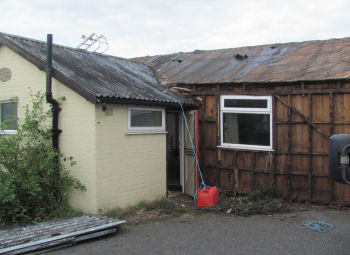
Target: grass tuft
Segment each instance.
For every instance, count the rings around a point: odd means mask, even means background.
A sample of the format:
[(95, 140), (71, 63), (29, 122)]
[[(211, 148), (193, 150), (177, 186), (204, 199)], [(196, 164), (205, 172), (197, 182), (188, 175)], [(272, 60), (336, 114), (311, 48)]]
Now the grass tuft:
[(231, 214), (232, 215), (248, 216), (256, 214), (269, 214), (282, 211), (284, 210), (280, 199), (275, 198), (275, 194), (269, 190), (267, 191), (260, 191), (252, 192), (247, 195), (244, 195), (233, 197), (226, 194), (222, 194), (219, 204), (213, 208), (197, 208), (193, 200), (185, 196), (178, 198), (168, 199), (164, 198), (150, 202), (146, 202), (143, 200), (134, 205), (124, 209), (116, 208), (107, 211), (103, 214), (109, 217), (121, 219), (125, 219), (131, 222), (144, 222), (148, 220), (153, 220), (167, 217), (185, 215), (183, 214), (196, 215), (206, 213)]
[(80, 216), (84, 213), (82, 211), (74, 209), (68, 205), (62, 205), (55, 211), (51, 214), (50, 218), (60, 219), (61, 218), (68, 218), (73, 217)]

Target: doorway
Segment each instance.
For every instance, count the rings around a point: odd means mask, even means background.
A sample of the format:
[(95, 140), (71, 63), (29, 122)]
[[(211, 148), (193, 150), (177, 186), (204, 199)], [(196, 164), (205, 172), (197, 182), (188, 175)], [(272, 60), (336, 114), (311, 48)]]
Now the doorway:
[[(192, 144), (197, 145), (196, 132), (196, 127), (198, 127), (198, 112), (193, 110), (185, 112), (187, 123), (185, 123), (184, 118), (181, 112), (172, 111), (168, 111), (166, 116), (167, 128), (167, 191), (179, 191), (193, 197), (197, 186), (197, 180), (198, 176), (195, 158), (193, 151)], [(187, 125), (190, 132), (189, 136), (186, 125)], [(192, 143), (191, 141), (190, 137), (192, 138)]]
[(180, 128), (179, 112), (167, 112), (167, 119), (166, 117), (167, 123), (167, 189), (170, 191), (182, 191), (181, 172), (181, 163)]

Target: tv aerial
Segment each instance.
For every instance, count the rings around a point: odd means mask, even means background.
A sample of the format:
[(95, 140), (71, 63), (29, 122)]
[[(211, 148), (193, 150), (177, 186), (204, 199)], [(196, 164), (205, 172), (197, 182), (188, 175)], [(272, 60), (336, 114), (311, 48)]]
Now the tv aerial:
[(105, 53), (108, 50), (109, 46), (106, 37), (102, 35), (98, 35), (95, 33), (93, 33), (89, 36), (82, 35), (83, 42), (78, 45), (77, 48), (90, 51), (91, 52), (101, 53)]

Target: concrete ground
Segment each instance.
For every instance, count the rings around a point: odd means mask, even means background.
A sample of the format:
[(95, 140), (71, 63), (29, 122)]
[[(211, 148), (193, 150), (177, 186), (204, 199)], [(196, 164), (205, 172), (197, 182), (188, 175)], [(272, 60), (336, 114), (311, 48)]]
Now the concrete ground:
[[(261, 255), (284, 254), (350, 254), (350, 210), (337, 210), (310, 206), (288, 213), (248, 217), (244, 217), (208, 214), (194, 217), (190, 215), (135, 225), (127, 224), (123, 225), (118, 233), (111, 236), (78, 244), (73, 246), (49, 252), (50, 255), (89, 254), (191, 254), (257, 254)], [(334, 229), (325, 233), (316, 232), (299, 226), (306, 220), (322, 220), (330, 224), (334, 225)]]

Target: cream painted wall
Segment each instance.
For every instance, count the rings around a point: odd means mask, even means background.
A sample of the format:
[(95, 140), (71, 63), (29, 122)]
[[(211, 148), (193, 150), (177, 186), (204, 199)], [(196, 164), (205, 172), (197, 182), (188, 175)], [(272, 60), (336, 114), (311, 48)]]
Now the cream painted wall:
[(78, 164), (71, 169), (71, 174), (76, 177), (86, 186), (87, 190), (83, 192), (73, 189), (70, 193), (69, 198), (69, 202), (72, 207), (83, 210), (84, 212), (97, 213), (96, 182), (96, 158), (95, 113), (95, 105), (89, 102), (79, 95), (64, 85), (53, 79), (53, 94), (54, 98), (59, 98), (59, 96), (65, 96), (66, 100), (61, 103), (60, 107), (62, 109), (59, 114), (59, 127), (62, 131), (59, 137), (59, 147), (61, 151), (68, 156), (72, 156), (77, 163)]
[(166, 134), (127, 134), (128, 107), (124, 105), (107, 105), (107, 112), (103, 112), (100, 104), (96, 104), (96, 155), (97, 177), (97, 203), (98, 207), (102, 212), (114, 207), (123, 207), (134, 204), (142, 200), (148, 201), (163, 197), (166, 193)]
[[(53, 94), (55, 98), (62, 96), (66, 96), (66, 101), (61, 104), (62, 111), (59, 116), (59, 128), (63, 131), (60, 135), (59, 144), (60, 142), (60, 150), (68, 156), (73, 156), (77, 163), (71, 170), (72, 175), (78, 177), (87, 188), (87, 192), (74, 191), (69, 194), (69, 203), (75, 208), (81, 209), (87, 212), (97, 212), (96, 191), (95, 132), (95, 105), (87, 101), (76, 93), (56, 80), (53, 80)], [(6, 67), (12, 71), (12, 79), (6, 82), (0, 82), (0, 102), (8, 100), (14, 97), (18, 97), (18, 116), (20, 120), (24, 115), (23, 106), (31, 104), (30, 91), (36, 92), (40, 90), (45, 93), (45, 73), (29, 62), (11, 50), (4, 46), (0, 47), (0, 69)]]
[[(71, 170), (71, 174), (77, 177), (87, 188), (87, 192), (72, 191), (69, 196), (69, 203), (74, 207), (90, 213), (100, 212), (116, 207), (123, 207), (134, 204), (142, 200), (151, 200), (163, 197), (166, 193), (166, 134), (155, 134), (127, 135), (127, 105), (108, 105), (107, 113), (103, 112), (100, 104), (94, 105), (61, 83), (53, 79), (53, 94), (55, 98), (65, 96), (66, 100), (61, 105), (62, 110), (59, 115), (59, 127), (63, 132), (59, 135), (60, 150), (68, 156), (73, 156), (77, 163)], [(45, 73), (17, 54), (4, 46), (0, 48), (0, 69), (6, 67), (12, 70), (12, 77), (10, 81), (0, 83), (0, 101), (4, 101), (14, 97), (18, 97), (18, 117), (22, 119), (23, 115), (22, 107), (31, 102), (30, 89), (34, 92), (40, 90), (45, 92)]]

